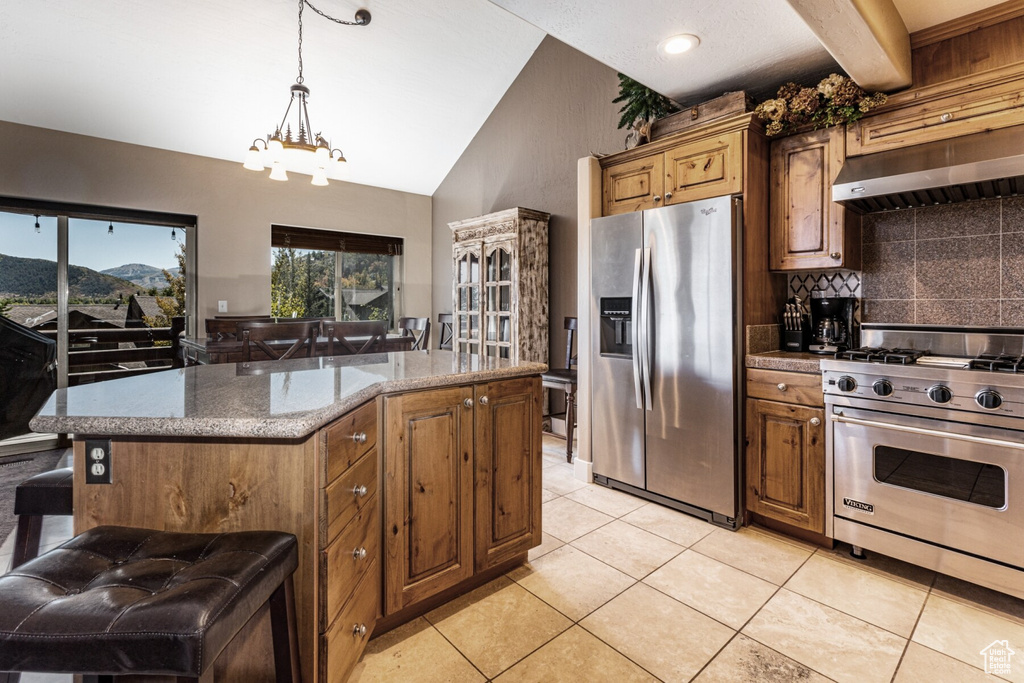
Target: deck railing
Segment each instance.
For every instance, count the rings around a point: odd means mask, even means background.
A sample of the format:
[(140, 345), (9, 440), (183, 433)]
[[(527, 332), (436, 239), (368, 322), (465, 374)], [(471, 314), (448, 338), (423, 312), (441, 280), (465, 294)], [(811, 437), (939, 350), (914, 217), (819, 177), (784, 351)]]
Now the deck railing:
[[(70, 386), (148, 373), (182, 365), (179, 342), (181, 334), (185, 328), (185, 319), (181, 317), (172, 318), (170, 327), (82, 329), (69, 330), (68, 382)], [(56, 340), (57, 330), (38, 330), (42, 334)]]

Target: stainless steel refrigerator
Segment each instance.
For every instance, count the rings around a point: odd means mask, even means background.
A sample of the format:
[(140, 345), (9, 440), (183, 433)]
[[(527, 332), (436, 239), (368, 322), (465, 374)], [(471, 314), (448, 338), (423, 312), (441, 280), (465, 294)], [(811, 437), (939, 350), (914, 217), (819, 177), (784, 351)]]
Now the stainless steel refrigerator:
[(740, 317), (742, 204), (739, 198), (722, 197), (593, 220), (591, 226), (591, 277), (592, 439), (593, 469), (596, 482), (626, 490), (731, 528), (737, 528), (739, 492), (740, 360), (739, 321)]

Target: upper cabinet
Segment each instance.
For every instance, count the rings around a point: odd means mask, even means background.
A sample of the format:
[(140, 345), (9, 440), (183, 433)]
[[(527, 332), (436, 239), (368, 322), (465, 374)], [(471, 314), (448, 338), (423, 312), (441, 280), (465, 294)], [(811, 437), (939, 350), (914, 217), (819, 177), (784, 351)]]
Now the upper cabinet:
[(448, 224), (453, 232), (453, 275), (454, 351), (520, 361), (546, 362), (548, 357), (548, 226), (549, 214), (522, 208), (516, 208)]
[(843, 127), (831, 127), (774, 140), (771, 146), (770, 249), (771, 269), (776, 270), (796, 270), (826, 268), (841, 268), (856, 269), (860, 267), (860, 217), (831, 200), (832, 185), (845, 159), (845, 143)]
[(612, 215), (637, 211), (713, 197), (740, 193), (743, 189), (743, 132), (735, 132), (689, 141), (662, 151), (612, 164), (603, 169), (603, 215)]

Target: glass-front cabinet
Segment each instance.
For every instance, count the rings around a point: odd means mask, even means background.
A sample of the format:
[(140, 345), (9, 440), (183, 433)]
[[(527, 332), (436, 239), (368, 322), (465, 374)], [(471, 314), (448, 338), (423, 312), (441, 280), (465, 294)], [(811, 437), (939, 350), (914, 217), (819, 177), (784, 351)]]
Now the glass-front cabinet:
[(548, 249), (547, 242), (548, 214), (521, 208), (517, 208), (449, 224), (453, 232), (454, 281), (453, 285), (454, 347), (456, 351), (512, 360), (548, 361), (548, 289), (547, 285)]

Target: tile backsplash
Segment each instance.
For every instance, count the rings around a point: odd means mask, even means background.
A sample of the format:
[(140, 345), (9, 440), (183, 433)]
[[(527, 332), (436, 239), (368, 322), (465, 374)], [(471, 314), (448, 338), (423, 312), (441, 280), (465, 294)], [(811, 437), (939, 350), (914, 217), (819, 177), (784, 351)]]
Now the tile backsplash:
[(831, 296), (862, 296), (862, 322), (875, 322), (1024, 327), (1024, 196), (869, 214), (862, 216), (863, 252), (862, 272), (834, 271), (790, 275), (790, 295), (801, 295), (813, 288), (824, 289)]

